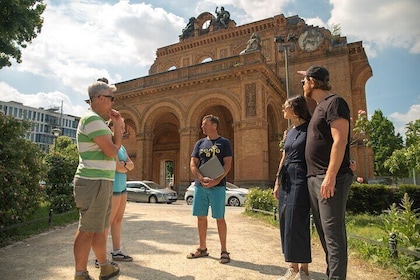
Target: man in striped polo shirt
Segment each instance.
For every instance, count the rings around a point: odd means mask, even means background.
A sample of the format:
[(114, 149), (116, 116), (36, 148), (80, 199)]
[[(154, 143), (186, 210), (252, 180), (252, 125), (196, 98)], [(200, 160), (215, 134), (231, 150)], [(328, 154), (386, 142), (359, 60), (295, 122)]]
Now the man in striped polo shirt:
[(115, 87), (104, 82), (98, 81), (88, 87), (90, 110), (80, 120), (77, 131), (77, 146), (79, 153), (79, 163), (74, 180), (74, 194), (76, 205), (80, 212), (79, 226), (74, 239), (75, 275), (75, 280), (92, 280), (87, 270), (87, 264), (91, 246), (101, 267), (100, 279), (105, 280), (119, 274), (119, 267), (115, 264), (108, 261), (106, 257), (106, 243), (105, 228), (109, 227), (109, 217), (111, 210), (111, 206), (114, 176), (116, 166), (115, 159), (122, 142), (122, 130), (115, 130), (114, 136), (104, 121), (110, 118), (117, 127), (124, 125), (119, 111), (112, 109), (114, 98)]

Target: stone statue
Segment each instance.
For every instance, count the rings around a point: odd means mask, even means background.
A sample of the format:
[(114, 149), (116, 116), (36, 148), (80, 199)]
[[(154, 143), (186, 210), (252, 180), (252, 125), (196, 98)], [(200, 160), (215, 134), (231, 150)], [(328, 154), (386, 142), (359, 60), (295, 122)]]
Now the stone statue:
[(195, 17), (191, 17), (189, 20), (188, 24), (186, 26), (182, 31), (182, 34), (180, 35), (179, 36), (180, 39), (185, 39), (192, 36), (194, 31), (194, 24), (196, 19)]
[(217, 24), (225, 28), (227, 28), (227, 25), (230, 20), (230, 13), (223, 8), (225, 7), (221, 7), (220, 11), (218, 11), (218, 7), (217, 6), (215, 12), (217, 16), (216, 20), (216, 24)]
[(251, 36), (247, 43), (246, 49), (243, 51), (246, 53), (254, 51), (261, 50), (262, 46), (261, 44), (261, 40), (259, 36), (254, 32)]

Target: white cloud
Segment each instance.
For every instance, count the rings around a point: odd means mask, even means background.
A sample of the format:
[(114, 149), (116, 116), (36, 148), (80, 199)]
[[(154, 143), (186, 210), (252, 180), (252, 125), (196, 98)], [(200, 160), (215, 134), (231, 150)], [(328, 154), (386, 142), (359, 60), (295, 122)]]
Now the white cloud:
[(34, 94), (29, 94), (21, 93), (16, 89), (3, 82), (0, 82), (0, 92), (2, 93), (1, 100), (6, 102), (10, 101), (14, 101), (19, 102), (26, 106), (37, 108), (46, 108), (44, 109), (60, 106), (63, 101), (63, 112), (77, 116), (82, 116), (86, 111), (89, 105), (75, 105), (66, 94), (57, 91), (51, 92), (41, 92)]
[(414, 121), (420, 119), (420, 103), (418, 104), (411, 105), (407, 113), (401, 113), (397, 112), (393, 113), (389, 116), (389, 119), (393, 122), (396, 132), (400, 133), (401, 135), (405, 135), (406, 130), (406, 126), (409, 122)]
[(368, 1), (362, 0), (329, 0), (333, 5), (329, 25), (336, 24), (340, 24), (342, 33), (346, 36), (359, 40), (363, 40), (364, 45), (369, 55), (374, 56), (377, 51), (390, 47), (407, 49), (411, 53), (416, 54), (420, 54), (420, 22), (417, 15), (420, 11), (420, 1), (416, 0), (402, 0), (398, 1), (392, 0), (372, 0)]
[(84, 94), (85, 86), (81, 88), (77, 85), (86, 85), (94, 78), (100, 76), (111, 76), (106, 69), (114, 68), (113, 79), (125, 76), (118, 72), (123, 71), (127, 64), (138, 68), (150, 66), (154, 59), (156, 49), (177, 40), (177, 33), (185, 25), (183, 19), (160, 8), (154, 8), (150, 5), (144, 4), (132, 4), (128, 1), (122, 1), (112, 5), (92, 1), (86, 2), (73, 1), (59, 5), (48, 3), (44, 16), (45, 20), (42, 31), (34, 41), (23, 53), (23, 63), (16, 67), (20, 70), (48, 77), (61, 79), (64, 85), (72, 86), (74, 90)]
[[(215, 15), (214, 11), (215, 7), (219, 7), (224, 6), (225, 10), (229, 11), (233, 20), (239, 25), (240, 25), (256, 21), (275, 16), (276, 15), (281, 14), (288, 2), (292, 2), (295, 0), (279, 0), (275, 1), (271, 0), (204, 0), (197, 3), (197, 10), (202, 12), (203, 11), (207, 11), (211, 12)], [(230, 7), (235, 7), (235, 9), (231, 11)]]

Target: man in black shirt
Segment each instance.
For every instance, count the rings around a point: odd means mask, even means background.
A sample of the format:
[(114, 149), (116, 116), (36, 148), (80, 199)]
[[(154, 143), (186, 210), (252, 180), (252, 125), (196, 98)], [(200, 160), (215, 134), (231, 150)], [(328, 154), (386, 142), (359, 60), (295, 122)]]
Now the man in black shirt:
[(346, 279), (348, 257), (347, 252), (347, 241), (345, 219), (346, 204), (353, 176), (350, 166), (349, 148), (350, 138), (350, 111), (348, 105), (344, 99), (330, 92), (329, 73), (327, 69), (321, 66), (313, 65), (306, 71), (297, 71), (305, 76), (302, 82), (305, 97), (314, 99), (317, 104), (308, 127), (307, 140), (305, 154), (308, 172), (308, 187), (315, 224), (326, 255), (328, 279)]

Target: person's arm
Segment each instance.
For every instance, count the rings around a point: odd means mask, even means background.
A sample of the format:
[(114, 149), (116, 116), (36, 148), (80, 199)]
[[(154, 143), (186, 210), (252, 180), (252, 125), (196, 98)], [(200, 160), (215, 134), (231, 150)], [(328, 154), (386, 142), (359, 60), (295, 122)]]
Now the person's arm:
[(129, 156), (128, 153), (126, 153), (127, 157), (125, 164), (125, 167), (128, 171), (132, 171), (134, 168), (134, 163)]
[(278, 171), (276, 175), (276, 179), (275, 181), (273, 193), (275, 198), (278, 200), (279, 199), (280, 191), (280, 182), (277, 180), (279, 179), (278, 176), (279, 175), (278, 172), (280, 172), (281, 169), (284, 164), (285, 158), (285, 150), (283, 149), (282, 153), (282, 157), (279, 164)]
[[(117, 156), (117, 155), (122, 143), (122, 130), (118, 129), (116, 129), (113, 136), (109, 134), (98, 136), (92, 139), (98, 145), (105, 155), (109, 157), (113, 157)], [(119, 127), (123, 125), (123, 121), (119, 112), (115, 110), (111, 110), (109, 114), (113, 122), (116, 127)]]
[(334, 196), (334, 190), (336, 183), (336, 177), (340, 167), (343, 161), (347, 144), (348, 138), (349, 123), (347, 119), (340, 118), (330, 123), (331, 131), (333, 142), (330, 155), (330, 159), (328, 167), (326, 173), (326, 175), (321, 186), (321, 196), (324, 198), (328, 198)]
[(204, 177), (200, 172), (198, 166), (199, 162), (199, 158), (193, 157), (191, 157), (190, 162), (190, 169), (193, 175), (201, 182), (204, 178)]

